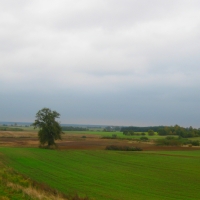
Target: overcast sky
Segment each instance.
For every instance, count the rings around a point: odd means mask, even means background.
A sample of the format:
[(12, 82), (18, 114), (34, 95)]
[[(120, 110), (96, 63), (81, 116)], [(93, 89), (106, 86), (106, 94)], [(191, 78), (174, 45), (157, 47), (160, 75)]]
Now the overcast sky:
[(175, 125), (200, 127), (200, 0), (194, 0), (67, 0), (0, 0), (0, 121), (27, 122), (33, 122), (37, 111), (45, 107), (55, 110), (61, 114), (59, 121), (62, 123), (85, 124), (126, 125), (140, 126), (157, 125)]

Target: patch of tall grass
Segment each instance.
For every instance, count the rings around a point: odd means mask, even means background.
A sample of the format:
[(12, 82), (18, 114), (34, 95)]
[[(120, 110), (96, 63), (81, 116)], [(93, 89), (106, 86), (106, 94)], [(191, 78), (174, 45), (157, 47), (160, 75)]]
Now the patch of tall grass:
[(20, 174), (11, 168), (4, 166), (1, 162), (0, 167), (1, 165), (0, 174), (0, 200), (20, 199), (25, 200), (77, 200), (90, 200), (86, 197), (82, 198), (77, 195), (78, 194), (66, 195), (56, 190), (43, 183), (40, 183), (36, 181), (32, 180), (28, 177), (21, 174)]

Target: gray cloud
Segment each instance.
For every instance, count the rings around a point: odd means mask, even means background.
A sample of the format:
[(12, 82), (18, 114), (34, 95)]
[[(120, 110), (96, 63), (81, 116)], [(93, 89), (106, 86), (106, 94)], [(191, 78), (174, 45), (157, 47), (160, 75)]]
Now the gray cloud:
[(33, 120), (35, 112), (42, 107), (51, 107), (59, 110), (62, 116), (63, 123), (81, 123), (147, 125), (174, 124), (199, 126), (197, 119), (200, 115), (197, 111), (199, 108), (198, 101), (200, 97), (198, 93), (200, 82), (199, 78), (200, 70), (200, 61), (198, 53), (200, 49), (200, 3), (196, 0), (178, 0), (174, 1), (154, 0), (150, 2), (146, 0), (138, 1), (131, 0), (119, 1), (114, 0), (102, 1), (87, 0), (83, 1), (52, 1), (22, 1), (0, 0), (0, 80), (1, 108), (2, 112), (0, 120), (26, 120)]

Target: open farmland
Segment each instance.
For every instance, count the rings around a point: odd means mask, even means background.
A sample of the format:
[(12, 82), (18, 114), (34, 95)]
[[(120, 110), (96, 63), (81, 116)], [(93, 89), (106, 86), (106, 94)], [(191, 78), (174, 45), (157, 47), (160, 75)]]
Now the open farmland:
[[(109, 134), (105, 132), (93, 132), (87, 131), (81, 132), (83, 131), (75, 132), (77, 131), (70, 132), (65, 132), (62, 136), (62, 140), (56, 141), (59, 149), (69, 149), (92, 150), (103, 150), (109, 145), (132, 146), (136, 146), (141, 148), (146, 151), (159, 150), (193, 150), (200, 149), (200, 147), (177, 146), (172, 147), (166, 146), (155, 146), (152, 141), (154, 136), (153, 136), (149, 137), (150, 141), (148, 142), (142, 142), (134, 140), (140, 137), (135, 135), (136, 138), (131, 138), (127, 135), (126, 138), (106, 139), (102, 139), (102, 135)], [(0, 131), (0, 146), (15, 147), (38, 147), (39, 145), (38, 139), (36, 131), (25, 131), (20, 132), (20, 131), (15, 132), (9, 131)], [(116, 132), (119, 136), (123, 134), (120, 132)], [(155, 136), (156, 137), (163, 138), (163, 136)], [(112, 133), (108, 133), (110, 134), (112, 135)]]
[(200, 165), (200, 151), (181, 151), (172, 152), (168, 151), (130, 152), (108, 151), (102, 150), (79, 150), (57, 151), (53, 151), (35, 148), (15, 148), (1, 147), (0, 151), (6, 158), (7, 165), (11, 166), (18, 171), (38, 181), (47, 183), (52, 187), (56, 188), (60, 191), (66, 193), (77, 191), (80, 195), (87, 195), (97, 200), (124, 199), (128, 200), (137, 199), (148, 199), (152, 200), (161, 199), (199, 199), (200, 195), (200, 187), (199, 183), (200, 175), (199, 171)]
[[(124, 138), (110, 139), (103, 139), (101, 137), (109, 133), (96, 131), (76, 132), (64, 132), (62, 141), (57, 141), (58, 147), (56, 151), (41, 149), (38, 148), (38, 140), (36, 131), (28, 130), (14, 132), (10, 131), (0, 131), (0, 161), (32, 179), (41, 182), (47, 183), (50, 187), (58, 189), (59, 191), (67, 194), (76, 192), (81, 195), (88, 196), (92, 199), (101, 200), (111, 199), (115, 200), (128, 199), (199, 199), (200, 193), (200, 187), (198, 183), (200, 163), (200, 148), (196, 147), (182, 146), (178, 147), (162, 146), (156, 146), (151, 142), (140, 142)], [(116, 145), (142, 148), (145, 151), (139, 152), (105, 151), (106, 145)], [(119, 136), (123, 133), (115, 132)]]

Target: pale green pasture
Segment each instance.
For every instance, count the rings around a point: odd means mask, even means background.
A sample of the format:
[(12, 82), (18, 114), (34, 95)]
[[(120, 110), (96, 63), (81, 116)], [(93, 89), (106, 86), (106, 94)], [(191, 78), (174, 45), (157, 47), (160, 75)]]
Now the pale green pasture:
[[(142, 136), (140, 131), (140, 133), (138, 132), (140, 135), (133, 135), (131, 136), (123, 135), (123, 132), (112, 132), (96, 131), (64, 131), (65, 135), (70, 134), (74, 134), (83, 135), (81, 136), (89, 134), (92, 135), (97, 135), (101, 138), (102, 137), (112, 137), (113, 135), (117, 135), (117, 138), (126, 139), (140, 139), (143, 135)], [(156, 132), (154, 136), (148, 136), (148, 134), (146, 131), (144, 136), (148, 137), (151, 141), (152, 138), (152, 140), (162, 138), (165, 136), (159, 136)]]

